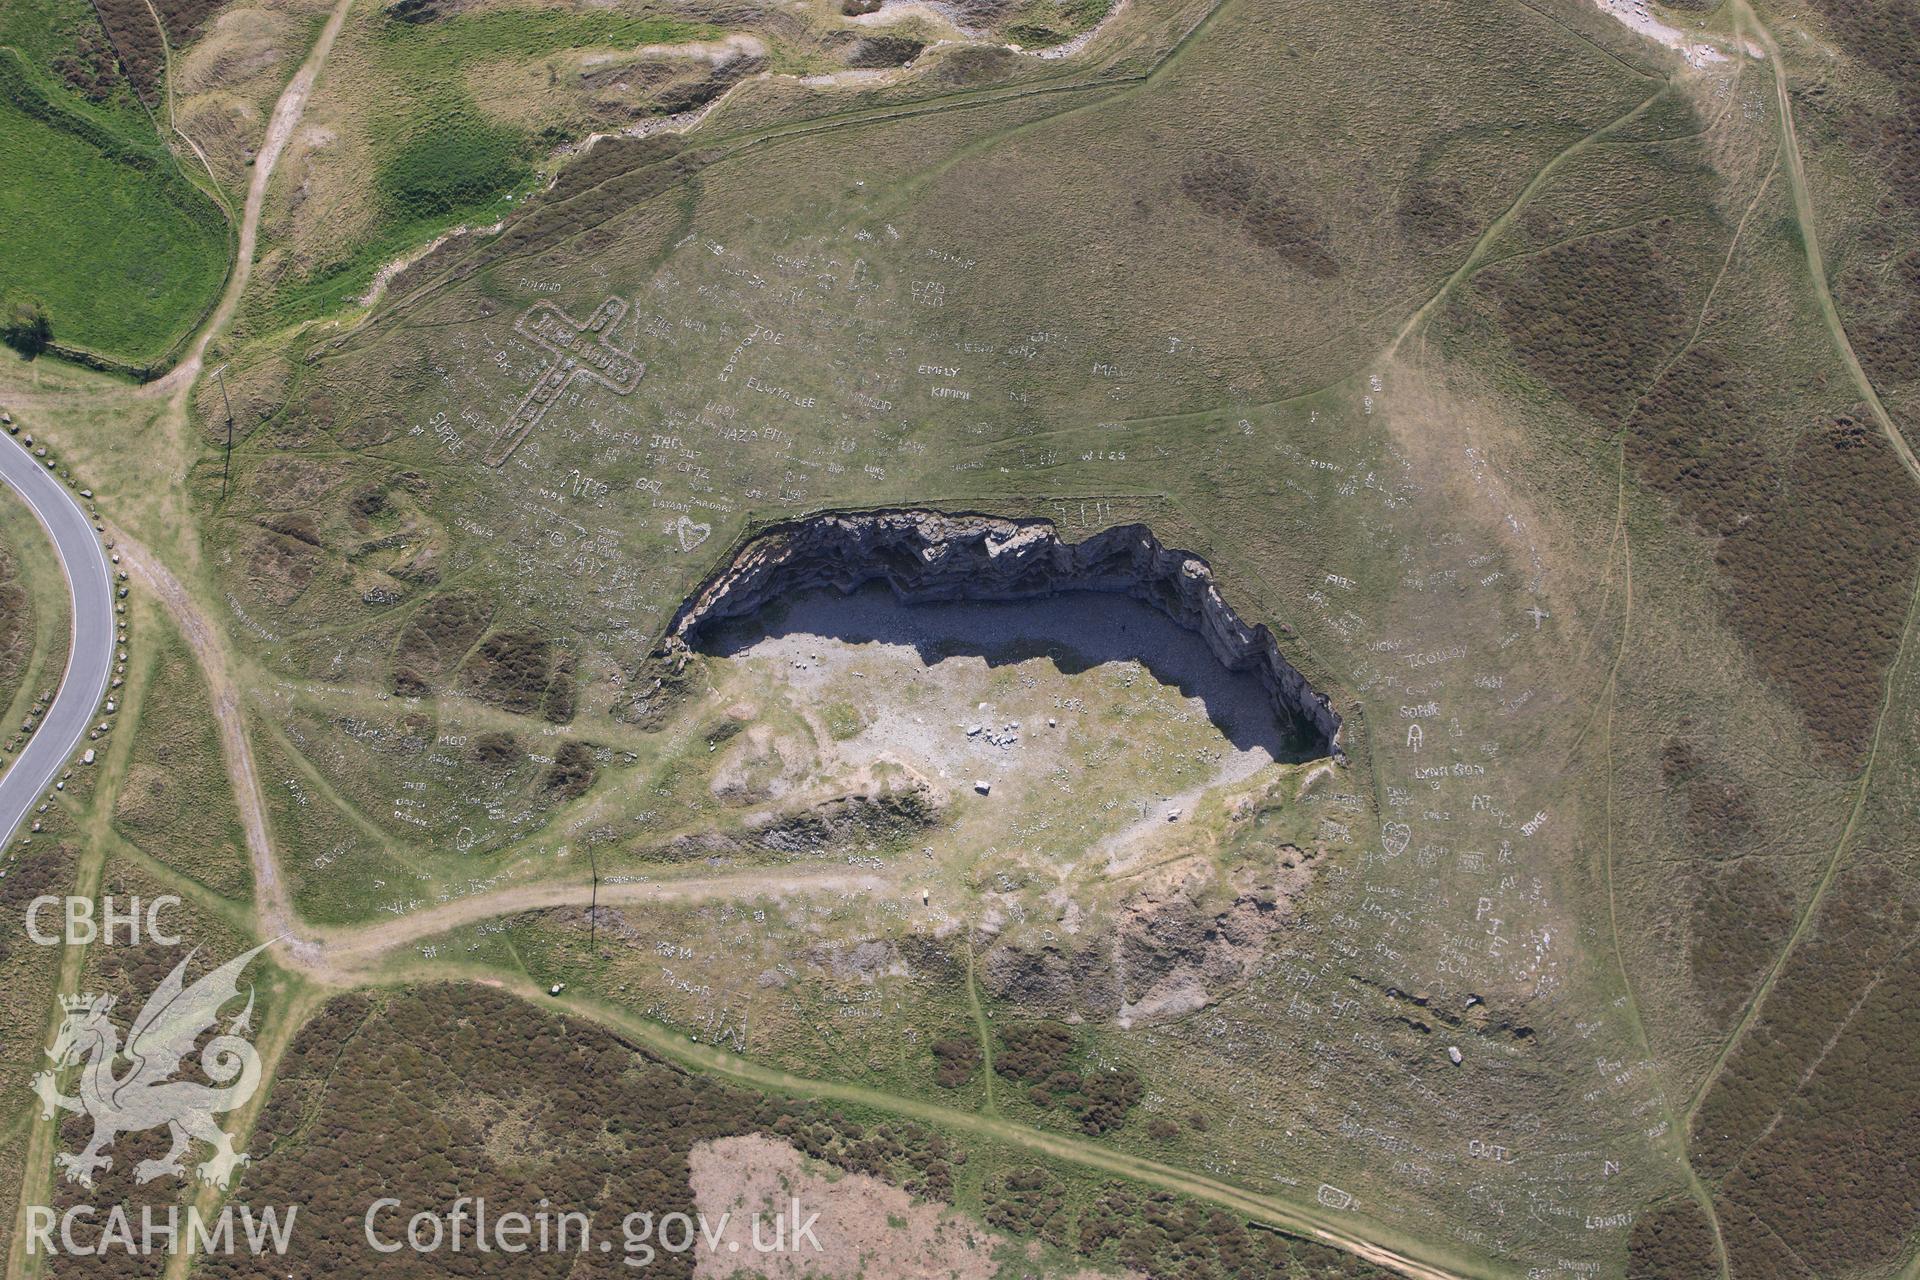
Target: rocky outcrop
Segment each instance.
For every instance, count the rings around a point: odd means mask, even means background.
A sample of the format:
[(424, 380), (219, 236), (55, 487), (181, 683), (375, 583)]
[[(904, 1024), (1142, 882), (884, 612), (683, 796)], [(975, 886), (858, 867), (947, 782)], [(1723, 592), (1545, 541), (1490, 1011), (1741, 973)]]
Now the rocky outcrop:
[(877, 785), (868, 792), (835, 797), (804, 808), (760, 811), (746, 815), (738, 832), (707, 829), (679, 834), (659, 845), (634, 845), (635, 852), (648, 861), (684, 863), (699, 860), (744, 858), (794, 861), (853, 848), (870, 853), (878, 846), (914, 838), (940, 820), (940, 802), (922, 781), (903, 781)]
[(1287, 661), (1266, 624), (1247, 624), (1222, 598), (1207, 562), (1190, 553), (1164, 546), (1144, 524), (1117, 525), (1077, 543), (1066, 542), (1052, 522), (920, 510), (887, 510), (861, 513), (829, 513), (778, 525), (749, 542), (689, 598), (669, 626), (667, 644), (695, 645), (718, 624), (748, 616), (782, 597), (829, 586), (845, 592), (882, 580), (902, 602), (1011, 601), (1077, 591), (1122, 593), (1143, 601), (1203, 638), (1213, 654), (1229, 671), (1253, 671), (1262, 682), (1284, 727), (1310, 739), (1322, 753), (1340, 756), (1341, 719), (1327, 698)]
[(1075, 945), (1027, 946), (998, 935), (998, 924), (981, 924), (975, 941), (986, 941), (977, 972), (985, 989), (999, 1000), (1056, 1016), (1112, 1021), (1123, 1028), (1167, 1021), (1217, 1003), (1252, 978), (1273, 937), (1296, 920), (1299, 901), (1310, 882), (1321, 852), (1282, 844), (1270, 865), (1239, 867), (1223, 887), (1210, 869), (1197, 869), (1136, 894), (1121, 904), (1113, 923)]

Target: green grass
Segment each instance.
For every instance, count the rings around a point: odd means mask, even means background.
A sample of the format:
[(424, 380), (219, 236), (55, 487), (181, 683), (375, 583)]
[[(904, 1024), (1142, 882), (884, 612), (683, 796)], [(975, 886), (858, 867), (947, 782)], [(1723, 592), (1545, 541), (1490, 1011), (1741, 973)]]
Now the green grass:
[(459, 112), (415, 133), (383, 164), (375, 177), (375, 186), (389, 215), (402, 226), (416, 225), (486, 204), (515, 187), (528, 173), (522, 138), (513, 130), (489, 124)]
[(71, 8), (59, 0), (12, 0), (0, 13), (0, 42), (15, 48), (36, 65), (44, 65), (64, 50), (66, 43), (66, 27), (70, 25), (71, 15), (62, 11)]
[(400, 134), (392, 150), (380, 160), (372, 182), (384, 216), (375, 236), (342, 247), (341, 257), (273, 294), (268, 310), (276, 324), (297, 323), (346, 305), (366, 291), (380, 266), (456, 225), (496, 221), (511, 208), (513, 198), (530, 188), (534, 177), (532, 141), (518, 131), (487, 122), (463, 94), (443, 92), (419, 110), (423, 123)]
[(139, 681), (129, 680), (128, 689), (140, 689), (138, 726), (132, 751), (116, 791), (112, 822), (124, 837), (165, 866), (230, 899), (244, 899), (252, 885), (244, 835), (222, 764), (217, 724), (207, 712), (211, 699), (191, 651), (177, 637), (156, 635), (157, 645), (142, 647), (149, 669)]
[(534, 186), (536, 155), (562, 139), (556, 136), (537, 138), (489, 120), (460, 78), (466, 68), (493, 61), (529, 61), (571, 49), (681, 43), (720, 37), (725, 30), (708, 24), (616, 13), (512, 10), (453, 17), (421, 25), (389, 20), (371, 39), (374, 62), (392, 102), (402, 107), (386, 130), (372, 184), (383, 214), (375, 233), (339, 248), (338, 257), (276, 291), (266, 309), (274, 325), (296, 324), (348, 305), (365, 291), (383, 264), (453, 227), (494, 222), (510, 210), (514, 199)]
[[(106, 38), (87, 0), (10, 0), (0, 8), (0, 46), (13, 48), (43, 81), (56, 78), (55, 65), (60, 59), (74, 55), (79, 38), (86, 36), (103, 45)], [(148, 117), (124, 79), (99, 106), (138, 131), (151, 129)]]
[(1045, 47), (1066, 41), (1093, 27), (1106, 16), (1112, 7), (1112, 0), (1036, 0), (1017, 12), (1002, 28), (1010, 40), (1032, 47)]
[(13, 51), (0, 49), (0, 175), (0, 223), (9, 229), (0, 239), (0, 292), (39, 298), (51, 314), (54, 340), (134, 364), (158, 363), (188, 333), (216, 296), (226, 276), (230, 237), (221, 210), (189, 182), (166, 150), (136, 138), (106, 117), (58, 101), (34, 80)]

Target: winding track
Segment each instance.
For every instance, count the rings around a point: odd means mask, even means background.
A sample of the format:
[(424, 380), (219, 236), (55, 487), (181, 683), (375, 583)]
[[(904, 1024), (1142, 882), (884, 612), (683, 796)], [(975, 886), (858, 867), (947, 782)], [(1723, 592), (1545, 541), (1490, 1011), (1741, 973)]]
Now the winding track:
[(47, 531), (68, 582), (71, 601), (72, 632), (67, 664), (55, 699), (32, 737), (0, 778), (0, 848), (4, 846), (82, 740), (105, 695), (113, 665), (115, 638), (111, 576), (105, 555), (85, 512), (60, 482), (19, 443), (8, 435), (0, 447), (0, 478), (23, 499)]

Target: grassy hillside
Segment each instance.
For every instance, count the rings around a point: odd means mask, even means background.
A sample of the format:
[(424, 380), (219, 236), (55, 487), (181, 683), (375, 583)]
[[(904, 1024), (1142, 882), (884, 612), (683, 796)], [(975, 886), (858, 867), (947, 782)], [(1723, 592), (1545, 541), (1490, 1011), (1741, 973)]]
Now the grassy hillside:
[[(1263, 1275), (1238, 1234), (1089, 1180), (1091, 1170), (1230, 1184), (1272, 1222), (1326, 1224), (1467, 1276), (1912, 1278), (1920, 1193), (1920, 1093), (1909, 1064), (1920, 919), (1920, 658), (1914, 643), (1920, 492), (1900, 433), (1911, 414), (1904, 85), (1876, 42), (1893, 5), (1822, 3), (1810, 18), (1718, 5), (1690, 62), (1582, 1), (1131, 0), (1081, 59), (1056, 62), (821, 3), (664, 53), (627, 47), (644, 15), (406, 3), (348, 26), (271, 194), (257, 290), (185, 422), (63, 370), (27, 392), (122, 525), (174, 565), (220, 647), (204, 696), (177, 647), (150, 661), (169, 694), (122, 711), (142, 731), (114, 817), (131, 850), (218, 895), (279, 886), (341, 984), (497, 982), (691, 1067), (1018, 1147), (951, 1169), (952, 1200), (991, 1224), (1150, 1274)], [(777, 521), (887, 504), (1049, 519), (1070, 543), (1136, 523), (1192, 557), (1342, 715), (1344, 757), (1218, 780), (1221, 726), (1172, 697), (1147, 665), (1043, 645), (827, 644), (680, 655), (661, 632), (731, 547)], [(336, 1148), (328, 1204), (356, 1204), (387, 1132), (428, 1132), (462, 1175), (514, 1178), (516, 1067), (584, 1079), (554, 1030), (466, 987), (459, 996), (356, 998), (317, 1020), (269, 1105), (257, 1189), (299, 1185), (304, 1134)], [(242, 755), (198, 719), (228, 674), (276, 876), (241, 877), (233, 816), (199, 802), (233, 783), (198, 757)], [(499, 211), (499, 233), (454, 241), (400, 275), (369, 313), (289, 331), (355, 292), (393, 240)], [(439, 1083), (415, 1061), (499, 1029), (474, 1058), (500, 1109), (427, 1116)], [(309, 1131), (304, 1101), (361, 1025), (394, 1066)], [(540, 155), (547, 139), (727, 98), (685, 136), (610, 137), (580, 156)], [(964, 16), (1096, 10), (977, 1)], [(631, 1113), (617, 1090), (582, 1115)]]
[(171, 154), (118, 118), (87, 109), (41, 83), (15, 51), (0, 51), (0, 206), (8, 233), (0, 241), (0, 296), (38, 299), (51, 318), (54, 341), (137, 367), (162, 362), (216, 298), (226, 275), (230, 236), (224, 215), (207, 195), (187, 180)]

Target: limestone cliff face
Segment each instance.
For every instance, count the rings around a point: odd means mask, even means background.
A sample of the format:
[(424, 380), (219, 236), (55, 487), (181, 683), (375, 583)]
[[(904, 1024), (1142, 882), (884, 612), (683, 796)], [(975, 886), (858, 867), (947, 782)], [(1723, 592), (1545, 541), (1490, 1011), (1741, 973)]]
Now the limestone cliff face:
[(1163, 546), (1145, 525), (1112, 526), (1077, 543), (1066, 542), (1051, 522), (920, 510), (886, 510), (860, 513), (830, 513), (778, 525), (748, 543), (689, 598), (668, 628), (668, 643), (695, 644), (718, 623), (750, 615), (779, 598), (830, 585), (844, 593), (881, 580), (904, 602), (1013, 601), (1075, 591), (1116, 592), (1146, 602), (1202, 638), (1228, 670), (1254, 672), (1263, 684), (1282, 723), (1306, 732), (1327, 753), (1340, 757), (1341, 717), (1287, 660), (1265, 624), (1247, 625), (1221, 597), (1207, 562), (1192, 554)]

